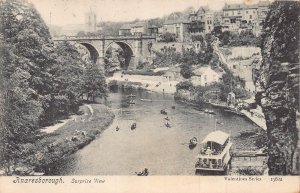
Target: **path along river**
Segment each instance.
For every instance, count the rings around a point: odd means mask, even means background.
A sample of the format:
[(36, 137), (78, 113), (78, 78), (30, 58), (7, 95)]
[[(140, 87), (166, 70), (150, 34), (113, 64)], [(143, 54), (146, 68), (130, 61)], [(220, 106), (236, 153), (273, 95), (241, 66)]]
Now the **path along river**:
[[(117, 116), (111, 126), (108, 128), (91, 143), (82, 149), (58, 163), (51, 170), (52, 175), (133, 175), (137, 172), (142, 170), (147, 167), (151, 175), (195, 175), (194, 165), (196, 161), (196, 157), (200, 149), (199, 144), (194, 149), (190, 150), (188, 146), (189, 140), (194, 136), (198, 138), (198, 142), (201, 142), (208, 133), (214, 131), (216, 119), (218, 123), (217, 129), (230, 133), (235, 149), (245, 146), (243, 140), (239, 139), (239, 131), (259, 129), (257, 126), (241, 117), (224, 112), (220, 109), (213, 109), (216, 113), (216, 115), (207, 114), (185, 104), (180, 104), (175, 102), (172, 95), (166, 95), (145, 91), (116, 91), (110, 93), (108, 99), (108, 105)], [(160, 110), (166, 108), (171, 125), (171, 129), (165, 126), (165, 119), (166, 115), (161, 115)], [(135, 105), (128, 105), (128, 94), (136, 94)], [(130, 126), (135, 121), (137, 125), (136, 130), (131, 130)], [(140, 99), (152, 99), (152, 102), (141, 101)], [(116, 126), (119, 126), (120, 130), (116, 132)], [(175, 106), (175, 109), (170, 107)]]

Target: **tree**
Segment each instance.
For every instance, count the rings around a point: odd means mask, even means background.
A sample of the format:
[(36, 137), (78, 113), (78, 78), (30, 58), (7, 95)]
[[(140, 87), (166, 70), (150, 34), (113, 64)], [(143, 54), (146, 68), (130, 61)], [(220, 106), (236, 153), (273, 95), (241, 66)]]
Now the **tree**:
[(77, 34), (77, 36), (86, 36), (86, 33), (83, 31), (79, 31)]
[(192, 35), (191, 38), (193, 42), (198, 41), (200, 41), (202, 44), (204, 41), (204, 39), (202, 35)]
[(193, 74), (193, 72), (190, 65), (184, 64), (180, 66), (182, 67), (181, 68), (180, 73), (183, 77), (187, 79), (188, 79), (189, 77), (190, 79)]
[(176, 41), (176, 34), (167, 32), (163, 34), (162, 33), (161, 40), (163, 42), (167, 42), (165, 43), (174, 42)]
[(53, 85), (53, 90), (51, 94), (51, 103), (48, 109), (47, 108), (48, 118), (51, 117), (54, 119), (58, 116), (67, 114), (71, 112), (75, 111), (80, 102), (80, 98), (83, 93), (83, 80), (84, 76), (85, 64), (81, 58), (80, 54), (77, 50), (76, 47), (65, 41), (64, 41), (57, 44), (55, 48), (57, 53), (55, 65), (52, 67), (51, 71), (53, 75), (52, 77)]
[(0, 148), (0, 165), (5, 165), (7, 169), (7, 174), (12, 174), (11, 167), (16, 164), (26, 162), (28, 153), (34, 151), (33, 143), (37, 139), (37, 135), (40, 127), (55, 119), (57, 115), (70, 113), (76, 109), (80, 103), (80, 97), (84, 93), (91, 93), (92, 98), (105, 93), (106, 89), (105, 79), (103, 73), (98, 70), (87, 66), (81, 59), (80, 55), (74, 46), (66, 42), (59, 43), (54, 46), (49, 31), (47, 27), (33, 5), (23, 0), (11, 0), (9, 1), (0, 1), (0, 91), (0, 133), (1, 137)]
[(7, 50), (4, 54), (4, 82), (6, 82), (7, 93), (5, 95), (8, 116), (5, 119), (7, 127), (10, 131), (15, 140), (25, 142), (27, 137), (30, 138), (29, 133), (35, 131), (39, 125), (41, 114), (45, 113), (44, 109), (49, 105), (50, 94), (52, 90), (52, 83), (50, 70), (55, 62), (54, 52), (49, 31), (47, 27), (33, 6), (33, 5), (26, 2), (21, 2), (17, 0), (0, 1), (0, 32), (3, 36), (3, 40), (7, 46)]
[(215, 26), (212, 32), (213, 35), (217, 37), (220, 37), (222, 33), (222, 26)]
[(267, 125), (268, 147), (268, 166), (270, 175), (286, 175), (299, 174), (299, 170), (300, 166), (299, 162), (300, 158), (299, 149), (299, 129), (296, 125), (296, 111), (299, 111), (299, 62), (300, 20), (300, 3), (297, 1), (276, 1), (271, 4), (270, 9), (263, 26), (262, 42), (261, 46), (263, 59), (261, 64), (259, 77), (256, 82), (257, 89), (256, 100), (262, 107), (266, 120)]
[(90, 99), (93, 101), (95, 101), (96, 97), (106, 97), (107, 91), (107, 86), (104, 74), (103, 73), (96, 65), (91, 64), (87, 66), (84, 76), (84, 82), (83, 91), (87, 96), (88, 100)]

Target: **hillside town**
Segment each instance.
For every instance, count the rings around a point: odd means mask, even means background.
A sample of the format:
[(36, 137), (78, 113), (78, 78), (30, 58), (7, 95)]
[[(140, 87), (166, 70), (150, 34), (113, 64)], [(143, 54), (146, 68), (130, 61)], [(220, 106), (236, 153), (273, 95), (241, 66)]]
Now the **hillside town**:
[[(163, 34), (167, 33), (176, 34), (176, 42), (187, 42), (191, 41), (191, 35), (212, 33), (213, 30), (226, 31), (239, 33), (244, 30), (250, 30), (258, 37), (261, 33), (262, 27), (271, 2), (267, 1), (260, 1), (256, 4), (245, 4), (247, 3), (233, 4), (225, 3), (223, 9), (219, 11), (212, 10), (207, 6), (202, 6), (195, 10), (191, 9), (186, 15), (180, 16), (171, 14), (165, 21), (161, 21), (155, 24), (154, 20), (149, 20), (134, 22), (128, 22), (120, 26), (118, 30), (118, 35), (126, 35), (124, 36), (133, 35), (139, 33), (145, 35), (153, 35), (159, 37)], [(101, 33), (102, 26), (97, 21), (97, 13), (91, 9), (85, 16), (85, 24), (75, 26), (67, 26), (63, 29), (59, 28), (52, 28), (52, 31), (57, 35), (75, 35), (81, 29), (86, 32), (95, 32), (99, 31)]]
[(269, 1), (261, 1), (257, 4), (253, 4), (249, 5), (244, 3), (242, 4), (225, 4), (224, 8), (220, 11), (213, 11), (207, 6), (201, 7), (196, 11), (191, 12), (186, 19), (178, 19), (169, 20), (165, 22), (160, 26), (148, 24), (150, 23), (146, 21), (144, 22), (139, 22), (131, 24), (127, 24), (122, 26), (119, 31), (119, 35), (133, 35), (137, 33), (160, 36), (165, 33), (175, 34), (177, 42), (186, 42), (190, 41), (190, 35), (195, 34), (202, 33), (206, 34), (211, 33), (214, 29), (223, 31), (221, 32), (227, 31), (239, 33), (244, 30), (250, 30), (257, 36), (261, 33), (262, 27), (268, 11)]

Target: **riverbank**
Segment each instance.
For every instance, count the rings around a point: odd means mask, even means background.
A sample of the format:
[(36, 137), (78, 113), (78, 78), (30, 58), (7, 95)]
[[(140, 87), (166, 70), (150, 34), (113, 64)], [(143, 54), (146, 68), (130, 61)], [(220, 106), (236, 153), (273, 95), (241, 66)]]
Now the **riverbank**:
[(45, 132), (45, 130), (41, 130), (37, 140), (32, 144), (27, 144), (23, 147), (23, 151), (25, 159), (19, 160), (17, 162), (18, 164), (10, 167), (10, 171), (7, 175), (40, 175), (47, 174), (48, 170), (48, 165), (52, 164), (75, 152), (88, 144), (100, 134), (113, 122), (114, 115), (104, 104), (90, 104), (81, 106), (79, 110), (79, 114), (74, 116), (66, 122), (58, 128), (51, 132)]

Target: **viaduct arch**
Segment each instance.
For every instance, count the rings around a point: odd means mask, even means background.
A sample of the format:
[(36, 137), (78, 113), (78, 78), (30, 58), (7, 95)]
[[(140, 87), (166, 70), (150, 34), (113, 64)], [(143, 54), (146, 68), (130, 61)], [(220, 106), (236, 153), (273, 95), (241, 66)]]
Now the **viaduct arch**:
[(141, 34), (133, 36), (92, 36), (84, 37), (72, 36), (68, 36), (53, 38), (53, 41), (57, 42), (62, 41), (67, 41), (71, 42), (78, 43), (86, 47), (90, 54), (92, 60), (95, 64), (99, 65), (100, 69), (104, 67), (104, 60), (105, 54), (110, 45), (114, 43), (118, 44), (123, 50), (125, 55), (125, 66), (128, 66), (128, 69), (135, 69), (139, 61), (143, 62), (148, 61), (151, 57), (151, 49), (149, 46), (153, 44), (156, 40), (156, 36), (144, 36)]

